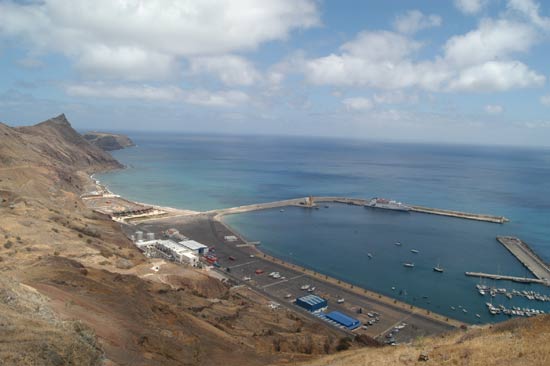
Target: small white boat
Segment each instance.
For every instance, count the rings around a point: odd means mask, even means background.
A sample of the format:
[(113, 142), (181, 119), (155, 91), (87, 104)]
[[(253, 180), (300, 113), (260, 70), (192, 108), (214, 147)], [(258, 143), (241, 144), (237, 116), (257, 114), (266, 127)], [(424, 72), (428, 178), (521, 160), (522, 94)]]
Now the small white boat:
[(367, 257), (368, 256), (370, 260), (371, 258), (372, 260), (373, 256), (371, 253), (367, 253)]
[(478, 318), (481, 318), (480, 314), (476, 314), (474, 315)]
[(410, 262), (406, 262), (402, 264), (404, 265), (402, 266), (409, 268), (414, 268), (415, 264), (414, 266), (414, 263)]
[(396, 242), (395, 244), (396, 246), (400, 246), (403, 245), (399, 242)]
[(419, 252), (419, 250), (413, 249), (411, 249), (411, 252), (415, 254), (418, 254)]

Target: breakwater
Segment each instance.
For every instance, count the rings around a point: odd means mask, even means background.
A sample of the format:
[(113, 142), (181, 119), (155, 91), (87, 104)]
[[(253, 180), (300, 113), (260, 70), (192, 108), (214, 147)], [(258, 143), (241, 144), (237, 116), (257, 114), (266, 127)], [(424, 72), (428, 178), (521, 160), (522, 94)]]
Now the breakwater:
[(500, 236), (496, 239), (517, 258), (536, 278), (550, 283), (550, 267), (524, 242), (517, 237), (505, 236)]
[[(331, 196), (321, 196), (317, 197), (304, 197), (278, 201), (239, 206), (230, 208), (206, 211), (204, 214), (224, 215), (242, 213), (260, 210), (276, 208), (282, 208), (286, 206), (297, 206), (309, 208), (315, 208), (318, 203), (341, 203), (353, 205), (369, 207), (370, 200), (358, 198), (354, 198)], [(452, 217), (458, 218), (502, 224), (510, 220), (505, 217), (492, 215), (472, 213), (434, 208), (412, 205), (408, 205), (410, 208), (410, 212), (414, 212)]]

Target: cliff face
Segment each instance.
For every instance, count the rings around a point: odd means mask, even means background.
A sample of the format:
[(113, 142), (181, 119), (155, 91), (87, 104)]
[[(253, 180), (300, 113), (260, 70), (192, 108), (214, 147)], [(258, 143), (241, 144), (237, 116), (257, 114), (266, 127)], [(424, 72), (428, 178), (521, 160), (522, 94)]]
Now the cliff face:
[(125, 135), (108, 133), (96, 132), (89, 132), (82, 135), (85, 139), (94, 145), (97, 146), (106, 151), (110, 151), (123, 149), (128, 147), (135, 146), (135, 145), (131, 139)]

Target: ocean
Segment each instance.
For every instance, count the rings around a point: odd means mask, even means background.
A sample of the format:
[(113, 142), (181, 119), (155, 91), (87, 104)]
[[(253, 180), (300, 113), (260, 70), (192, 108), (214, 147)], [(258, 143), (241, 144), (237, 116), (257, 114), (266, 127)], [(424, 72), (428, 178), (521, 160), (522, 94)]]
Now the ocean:
[[(228, 216), (225, 221), (250, 240), (262, 241), (262, 250), (302, 265), (378, 292), (469, 322), (504, 320), (488, 314), (484, 305), (490, 298), (478, 295), (475, 286), (480, 280), (464, 276), (464, 271), (474, 271), (529, 276), (524, 267), (495, 240), (496, 235), (515, 235), (526, 241), (545, 261), (550, 261), (550, 149), (394, 143), (320, 138), (130, 133), (138, 147), (113, 152), (114, 156), (129, 168), (96, 176), (114, 192), (133, 200), (199, 211), (307, 196), (385, 197), (417, 205), (506, 216), (512, 221), (502, 225), (413, 213), (403, 213), (337, 204), (318, 210), (288, 208), (283, 212), (271, 210)], [(496, 295), (495, 303), (550, 310), (550, 304)], [(505, 282), (490, 283), (486, 285), (517, 289), (529, 289), (550, 295), (550, 289), (536, 285), (523, 285)], [(433, 273), (432, 268), (439, 261), (446, 271), (442, 274)], [(403, 261), (414, 261), (415, 269), (409, 269), (402, 266)]]

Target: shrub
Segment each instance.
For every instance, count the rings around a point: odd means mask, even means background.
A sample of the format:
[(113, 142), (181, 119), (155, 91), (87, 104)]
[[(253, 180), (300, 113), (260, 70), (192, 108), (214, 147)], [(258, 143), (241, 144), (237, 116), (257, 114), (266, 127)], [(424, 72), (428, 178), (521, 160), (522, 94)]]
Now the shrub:
[(9, 249), (13, 246), (13, 243), (12, 242), (8, 240), (8, 241), (4, 243), (4, 248)]

